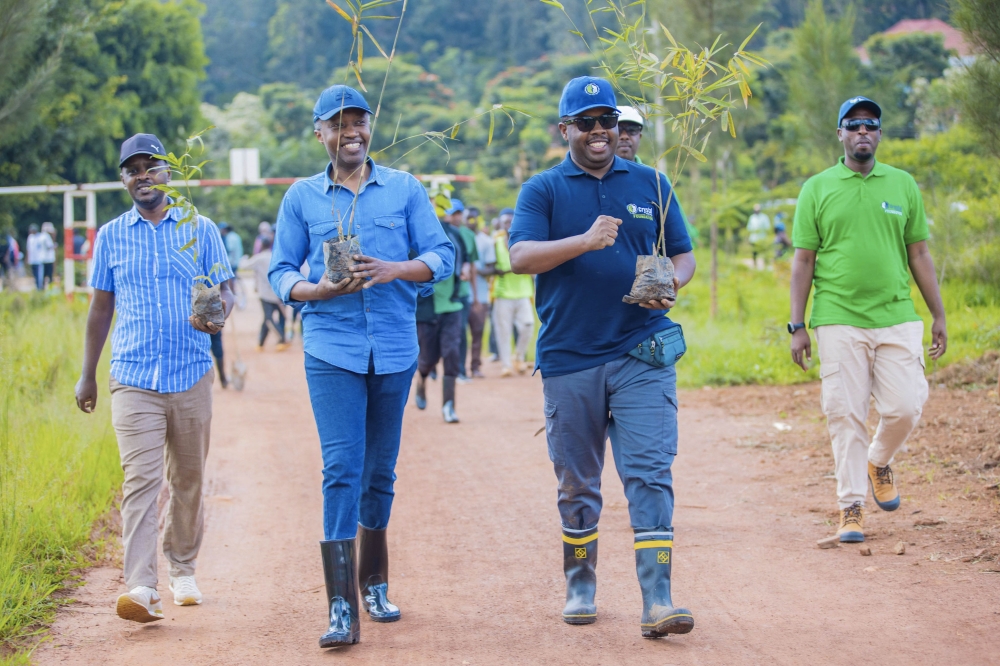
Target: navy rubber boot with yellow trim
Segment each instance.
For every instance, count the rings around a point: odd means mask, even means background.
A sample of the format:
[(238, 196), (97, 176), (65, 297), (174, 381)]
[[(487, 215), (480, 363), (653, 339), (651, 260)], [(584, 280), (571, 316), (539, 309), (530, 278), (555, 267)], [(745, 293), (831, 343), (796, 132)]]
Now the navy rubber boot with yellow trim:
[(637, 531), (635, 535), (635, 553), (637, 574), (643, 596), (643, 612), (641, 622), (642, 636), (646, 638), (656, 638), (672, 634), (684, 634), (690, 632), (694, 626), (693, 616), (688, 609), (672, 606), (670, 586), (673, 537), (672, 531), (663, 531)]
[(595, 602), (598, 535), (597, 527), (582, 531), (563, 530), (564, 569), (567, 584), (566, 603), (563, 613), (563, 620), (569, 624), (590, 624), (596, 621), (597, 612)]
[(359, 643), (360, 638), (360, 626), (358, 608), (358, 596), (357, 573), (355, 562), (355, 539), (320, 541), (328, 603), (329, 619), (329, 628), (319, 641), (320, 648), (328, 648)]
[(376, 530), (359, 525), (358, 542), (358, 577), (361, 588), (361, 606), (368, 612), (371, 619), (376, 622), (393, 622), (399, 620), (401, 616), (400, 609), (387, 599), (388, 581), (388, 555), (386, 529)]

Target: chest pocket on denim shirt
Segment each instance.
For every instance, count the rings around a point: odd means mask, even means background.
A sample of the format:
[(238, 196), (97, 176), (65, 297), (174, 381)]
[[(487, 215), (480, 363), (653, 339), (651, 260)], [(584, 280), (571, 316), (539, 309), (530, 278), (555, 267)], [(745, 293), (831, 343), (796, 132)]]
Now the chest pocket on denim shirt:
[(321, 240), (326, 240), (334, 235), (337, 229), (337, 225), (336, 221), (332, 219), (309, 222), (309, 232), (311, 237), (315, 237)]
[(390, 261), (406, 261), (408, 254), (408, 237), (404, 216), (382, 216), (374, 218), (376, 247), (381, 258)]

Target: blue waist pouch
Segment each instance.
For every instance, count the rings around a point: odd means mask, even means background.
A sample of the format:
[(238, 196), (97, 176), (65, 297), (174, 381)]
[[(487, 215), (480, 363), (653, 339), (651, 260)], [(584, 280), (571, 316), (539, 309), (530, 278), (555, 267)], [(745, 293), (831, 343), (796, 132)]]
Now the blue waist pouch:
[(655, 367), (668, 367), (677, 363), (686, 352), (686, 344), (681, 326), (675, 323), (671, 327), (655, 333), (638, 344), (638, 346), (629, 351), (628, 354)]

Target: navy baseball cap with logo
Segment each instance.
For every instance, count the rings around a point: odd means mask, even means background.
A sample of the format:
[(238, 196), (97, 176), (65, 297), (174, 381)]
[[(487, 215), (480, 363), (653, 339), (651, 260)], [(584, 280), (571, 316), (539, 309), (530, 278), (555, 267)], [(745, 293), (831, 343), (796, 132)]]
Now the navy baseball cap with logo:
[(839, 128), (845, 116), (849, 113), (856, 107), (861, 106), (866, 107), (874, 113), (876, 118), (881, 118), (881, 109), (877, 103), (863, 96), (858, 96), (847, 100), (841, 105), (838, 117), (837, 127)]
[(166, 151), (161, 141), (154, 135), (141, 133), (133, 136), (128, 139), (122, 144), (120, 154), (120, 168), (132, 157), (136, 155), (167, 155)]
[(334, 85), (324, 90), (319, 96), (313, 109), (313, 120), (326, 120), (346, 109), (360, 109), (371, 114), (371, 110), (365, 99), (357, 90), (345, 85)]
[(597, 77), (585, 76), (572, 79), (565, 85), (559, 104), (559, 114), (561, 118), (572, 117), (591, 109), (605, 107), (617, 112), (617, 105), (613, 87), (607, 80)]

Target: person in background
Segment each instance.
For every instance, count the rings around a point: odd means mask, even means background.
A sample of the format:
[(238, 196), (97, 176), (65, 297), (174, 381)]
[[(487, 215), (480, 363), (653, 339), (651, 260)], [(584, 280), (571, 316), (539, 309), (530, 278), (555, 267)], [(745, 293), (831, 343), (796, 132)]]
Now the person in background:
[(775, 248), (774, 259), (777, 260), (784, 256), (791, 247), (792, 243), (787, 234), (785, 223), (782, 221), (783, 213), (779, 213), (775, 218), (775, 222), (774, 226), (775, 234), (774, 242)]
[[(494, 319), (498, 352), (502, 366), (501, 377), (511, 377), (515, 371), (519, 374), (523, 374), (529, 369), (526, 360), (526, 353), (533, 334), (535, 317), (532, 302), (534, 291), (534, 283), (533, 276), (529, 274), (516, 274), (511, 271), (511, 262), (508, 247), (509, 232), (514, 215), (510, 209), (505, 209), (499, 216), (501, 233), (497, 236), (495, 243), (497, 276), (494, 288)], [(516, 355), (511, 360), (511, 341), (513, 332), (516, 331)]]
[[(464, 332), (462, 325), (462, 301), (460, 295), (460, 281), (458, 275), (452, 274), (434, 285), (433, 294), (419, 297), (417, 301), (416, 316), (419, 349), (415, 403), (419, 410), (426, 409), (426, 380), (435, 369), (439, 360), (443, 361), (442, 400), (442, 414), (446, 423), (459, 423), (456, 411), (456, 386), (460, 365), (460, 339)], [(445, 221), (451, 217), (447, 213), (441, 225), (454, 250), (454, 267), (463, 266), (469, 262), (464, 242), (456, 227)]]
[(268, 275), (272, 254), (272, 239), (269, 235), (260, 239), (260, 250), (244, 263), (244, 267), (254, 272), (256, 291), (262, 306), (264, 318), (260, 331), (258, 341), (258, 350), (262, 352), (269, 331), (273, 330), (279, 336), (275, 351), (285, 351), (289, 346), (285, 339), (285, 325), (284, 304), (275, 293), (268, 280)]
[[(753, 212), (750, 216), (747, 224), (748, 240), (751, 246), (754, 267), (759, 269), (763, 268), (766, 261), (766, 250), (769, 243), (772, 231), (770, 218), (763, 212), (760, 203), (754, 205)], [(760, 256), (761, 264), (758, 265), (758, 256)]]
[(56, 258), (56, 251), (57, 243), (56, 239), (57, 233), (54, 224), (50, 222), (44, 222), (41, 227), (41, 232), (48, 236), (49, 240), (46, 244), (46, 248), (43, 257), (43, 270), (45, 286), (51, 285), (54, 279), (54, 269)]
[[(238, 309), (242, 311), (246, 305), (246, 291), (239, 277), (238, 272), (244, 253), (244, 245), (241, 237), (227, 222), (220, 222), (218, 226), (224, 242), (231, 267), (235, 277), (232, 281), (232, 287)], [(221, 338), (219, 344), (221, 350)]]
[(15, 249), (13, 236), (6, 229), (0, 232), (0, 289), (2, 289), (8, 279), (12, 279), (15, 265)]
[(45, 263), (51, 252), (54, 263), (54, 242), (48, 234), (40, 231), (37, 224), (30, 224), (26, 245), (27, 261), (36, 283), (37, 290), (43, 291), (45, 287)]
[(262, 221), (258, 226), (258, 233), (255, 238), (252, 250), (252, 255), (258, 255), (262, 250), (262, 244), (264, 239), (269, 239), (273, 242), (274, 235), (272, 225), (267, 221)]
[(200, 215), (188, 224), (180, 224), (181, 209), (171, 208), (164, 192), (153, 187), (170, 182), (166, 162), (155, 156), (167, 154), (160, 140), (150, 134), (137, 134), (122, 143), (120, 155), (120, 176), (134, 204), (130, 210), (101, 227), (96, 240), (91, 281), (93, 297), (87, 319), (82, 372), (75, 390), (76, 404), (84, 413), (92, 413), (98, 401), (97, 367), (112, 323), (110, 396), (112, 425), (115, 429), (124, 477), (121, 505), (124, 577), (127, 592), (117, 597), (116, 612), (123, 619), (143, 623), (165, 619), (157, 586), (158, 503), (166, 469), (169, 497), (161, 540), (175, 606), (201, 605), (203, 597), (195, 582), (196, 562), (204, 534), (203, 484), (212, 420), (212, 367), (208, 335), (222, 329), (191, 312), (191, 287), (198, 275), (210, 276), (218, 282), (225, 317), (232, 311), (233, 298), (227, 284), (232, 275), (220, 235), (214, 222)]
[[(840, 521), (837, 533), (840, 542), (864, 542), (863, 512), (869, 488), (879, 509), (893, 512), (901, 505), (891, 463), (919, 421), (928, 395), (923, 344), (924, 324), (911, 298), (910, 273), (932, 317), (929, 358), (936, 362), (947, 350), (946, 317), (934, 265), (927, 243), (930, 234), (920, 190), (912, 175), (874, 159), (881, 137), (881, 107), (866, 97), (854, 97), (841, 104), (835, 132), (845, 151), (837, 164), (807, 179), (800, 192), (794, 218), (789, 331), (791, 359), (805, 371), (813, 349), (804, 316), (811, 291), (814, 295), (809, 326), (816, 334), (822, 386), (821, 406), (827, 419), (834, 458)], [(867, 424), (872, 398), (881, 420), (872, 436)]]
[(474, 263), (478, 258), (478, 254), (475, 233), (465, 225), (465, 206), (461, 200), (453, 198), (451, 202), (451, 206), (446, 212), (446, 221), (457, 234), (463, 245), (465, 260), (458, 275), (458, 297), (462, 305), (461, 316), (461, 332), (459, 342), (459, 363), (457, 383), (466, 383), (470, 381), (466, 369), (466, 358), (468, 350), (468, 339), (465, 332), (467, 327), (472, 303), (476, 300), (475, 291), (476, 284), (474, 276), (475, 268)]
[(469, 328), (471, 339), (470, 370), (472, 378), (484, 378), (481, 368), (482, 360), (482, 343), (486, 320), (490, 319), (491, 303), (489, 278), (496, 274), (496, 252), (494, 239), (487, 233), (485, 225), (480, 218), (478, 209), (470, 208), (466, 223), (467, 227), (474, 232), (478, 257), (474, 267), (474, 279), (475, 283), (474, 298), (469, 316)]

